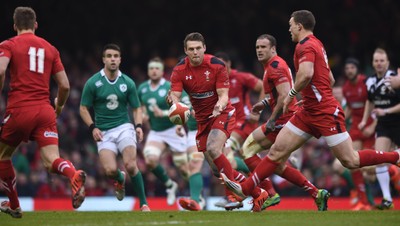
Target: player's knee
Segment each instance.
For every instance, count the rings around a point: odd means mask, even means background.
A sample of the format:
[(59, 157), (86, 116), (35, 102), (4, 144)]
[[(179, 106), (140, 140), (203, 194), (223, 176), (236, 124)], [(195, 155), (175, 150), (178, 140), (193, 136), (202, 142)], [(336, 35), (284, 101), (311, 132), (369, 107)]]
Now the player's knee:
[(109, 167), (105, 166), (104, 169), (105, 173), (107, 177), (115, 177), (117, 174), (117, 169), (113, 167)]
[(338, 159), (335, 159), (332, 165), (332, 167), (334, 171), (335, 172), (339, 174), (341, 174), (342, 173), (344, 169), (341, 163)]
[(181, 153), (179, 154), (174, 154), (173, 156), (173, 160), (174, 164), (177, 168), (181, 168), (183, 166), (188, 164), (188, 157), (186, 153)]
[(245, 159), (247, 159), (255, 155), (261, 151), (263, 150), (263, 149), (259, 143), (254, 139), (253, 134), (250, 134), (245, 141), (242, 148), (243, 152), (242, 153), (242, 157)]
[(241, 148), (241, 144), (238, 140), (238, 139), (233, 136), (230, 136), (226, 143), (225, 147), (230, 147), (232, 151), (239, 151)]
[(189, 162), (196, 163), (194, 164), (201, 163), (204, 161), (204, 157), (205, 158), (203, 153), (201, 152), (193, 152), (188, 155), (189, 159)]
[(136, 160), (131, 159), (131, 160), (125, 163), (124, 166), (129, 175), (135, 175), (138, 170), (137, 163), (136, 165)]
[(349, 169), (354, 169), (358, 168), (358, 165), (353, 159), (349, 158), (341, 158), (343, 159), (339, 159), (339, 160), (343, 166)]
[(160, 156), (162, 151), (157, 147), (151, 146), (149, 146), (144, 148), (143, 153), (147, 167), (151, 169), (153, 169), (158, 165)]

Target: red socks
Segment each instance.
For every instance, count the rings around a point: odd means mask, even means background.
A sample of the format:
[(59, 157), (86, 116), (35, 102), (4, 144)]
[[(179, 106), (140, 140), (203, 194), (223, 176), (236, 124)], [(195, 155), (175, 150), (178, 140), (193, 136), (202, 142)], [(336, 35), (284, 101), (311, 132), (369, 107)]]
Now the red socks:
[(5, 191), (7, 196), (8, 196), (10, 203), (10, 208), (14, 210), (19, 207), (20, 207), (20, 204), (18, 199), (18, 195), (16, 189), (16, 177), (14, 169), (11, 160), (2, 160), (4, 161), (0, 161), (0, 178)]
[(63, 175), (69, 178), (71, 180), (75, 173), (75, 168), (70, 161), (62, 159), (63, 158), (57, 158), (52, 164), (52, 171), (55, 173)]
[(389, 163), (396, 164), (399, 159), (399, 154), (396, 152), (384, 152), (372, 150), (360, 150), (362, 151), (358, 151), (360, 160), (360, 164), (359, 166), (360, 168), (366, 166), (375, 165), (383, 163)]
[(307, 179), (301, 172), (288, 165), (286, 165), (286, 167), (281, 176), (283, 178), (299, 187), (304, 189), (307, 192), (315, 199), (318, 193), (318, 189), (309, 181)]

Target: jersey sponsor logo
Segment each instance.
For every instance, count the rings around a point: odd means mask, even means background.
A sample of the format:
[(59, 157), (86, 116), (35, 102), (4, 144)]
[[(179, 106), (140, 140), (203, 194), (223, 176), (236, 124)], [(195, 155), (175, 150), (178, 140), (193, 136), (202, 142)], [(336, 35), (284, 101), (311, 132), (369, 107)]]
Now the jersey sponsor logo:
[(161, 97), (165, 97), (167, 93), (168, 92), (164, 89), (160, 89), (158, 92), (159, 96)]
[(192, 75), (186, 75), (186, 80), (192, 80)]
[(230, 98), (231, 104), (235, 104), (240, 102), (240, 98), (238, 97), (232, 97), (234, 98)]
[(377, 105), (390, 105), (391, 101), (389, 100), (374, 100), (374, 104)]
[(100, 87), (103, 86), (103, 84), (100, 80), (96, 82), (95, 85), (98, 89)]
[(45, 131), (44, 133), (44, 137), (58, 138), (58, 133), (51, 131)]
[(210, 81), (209, 75), (212, 74), (207, 70), (208, 71), (204, 72), (204, 74), (206, 77), (206, 81)]
[(127, 90), (127, 85), (125, 84), (120, 84), (119, 88), (121, 92), (126, 92)]
[(199, 99), (204, 99), (210, 97), (211, 97), (215, 94), (214, 93), (213, 91), (208, 91), (210, 92), (198, 93), (192, 93), (190, 94), (192, 98)]
[(0, 56), (4, 55), (4, 51), (0, 51)]
[(364, 104), (366, 103), (362, 102), (353, 102), (355, 103), (351, 103), (350, 106), (352, 109), (357, 109), (364, 108)]

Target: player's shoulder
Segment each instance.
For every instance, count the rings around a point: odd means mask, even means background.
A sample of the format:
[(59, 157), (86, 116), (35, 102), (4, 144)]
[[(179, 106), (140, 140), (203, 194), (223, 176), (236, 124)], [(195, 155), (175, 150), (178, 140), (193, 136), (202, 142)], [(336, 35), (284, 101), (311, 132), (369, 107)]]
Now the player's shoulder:
[(205, 55), (205, 59), (209, 59), (207, 60), (209, 61), (211, 65), (221, 66), (225, 67), (225, 63), (223, 61), (216, 57), (212, 55)]
[(275, 70), (283, 68), (287, 69), (286, 68), (288, 67), (286, 61), (277, 55), (273, 57), (269, 63), (268, 61), (268, 65), (270, 68), (271, 69)]

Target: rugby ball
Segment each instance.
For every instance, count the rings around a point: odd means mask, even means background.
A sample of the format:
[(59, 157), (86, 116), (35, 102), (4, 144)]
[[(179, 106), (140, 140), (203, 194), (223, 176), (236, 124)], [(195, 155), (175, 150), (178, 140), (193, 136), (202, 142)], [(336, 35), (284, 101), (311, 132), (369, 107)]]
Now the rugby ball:
[(179, 102), (174, 104), (169, 108), (168, 115), (170, 121), (174, 124), (177, 125), (181, 125), (185, 124), (188, 120), (190, 116), (190, 109), (186, 104)]

